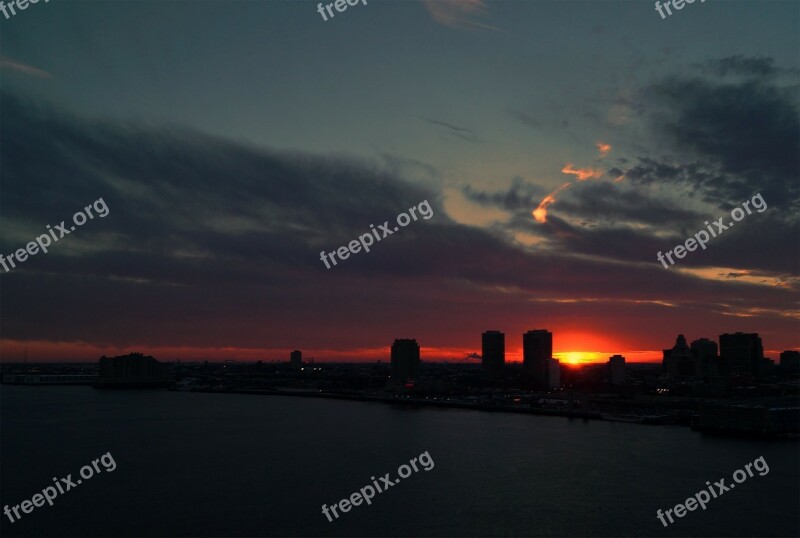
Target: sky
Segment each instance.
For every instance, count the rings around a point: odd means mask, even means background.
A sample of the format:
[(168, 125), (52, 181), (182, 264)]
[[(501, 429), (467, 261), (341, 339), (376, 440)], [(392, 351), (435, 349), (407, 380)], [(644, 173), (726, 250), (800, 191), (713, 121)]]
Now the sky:
[[(657, 361), (680, 333), (690, 340), (738, 331), (760, 333), (768, 357), (800, 345), (800, 2), (764, 0), (695, 2), (663, 19), (648, 1), (367, 0), (323, 20), (314, 1), (71, 1), (49, 0), (0, 19), (0, 252), (6, 257), (102, 197), (109, 210), (0, 275), (0, 360), (93, 360), (100, 356), (140, 350), (162, 360), (286, 360), (293, 348), (318, 361), (387, 360), (394, 338), (417, 338), (424, 360), (460, 360), (480, 350), (480, 334), (487, 329), (506, 333), (507, 361), (521, 361), (522, 332), (543, 328), (552, 331), (555, 356), (569, 363), (603, 361), (617, 352), (631, 361)], [(433, 212), (330, 268), (319, 258), (426, 200)], [(656, 253), (669, 251), (759, 193), (766, 205), (665, 269)]]

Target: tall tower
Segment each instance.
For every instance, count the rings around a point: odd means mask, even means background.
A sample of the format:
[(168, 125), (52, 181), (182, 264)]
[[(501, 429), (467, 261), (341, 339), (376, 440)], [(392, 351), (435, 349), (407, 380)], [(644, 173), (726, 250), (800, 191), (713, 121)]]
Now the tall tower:
[(302, 367), (302, 354), (300, 350), (295, 350), (290, 353), (290, 365), (292, 369), (300, 370)]
[(534, 381), (538, 388), (547, 388), (549, 384), (548, 381), (548, 360), (552, 359), (552, 333), (546, 330), (543, 329), (539, 330), (530, 330), (523, 334), (523, 367), (526, 375)]
[(608, 375), (609, 383), (613, 385), (618, 384), (623, 384), (626, 379), (626, 367), (625, 358), (618, 354), (610, 357), (608, 363)]
[(391, 349), (391, 375), (393, 384), (403, 384), (410, 381), (414, 381), (419, 376), (420, 364), (420, 349), (418, 344), (415, 339), (395, 339)]
[(485, 378), (494, 381), (502, 379), (505, 361), (505, 354), (504, 333), (498, 331), (490, 330), (482, 333), (482, 365)]
[(684, 335), (680, 334), (676, 339), (676, 342), (673, 348), (663, 350), (663, 356), (662, 365), (664, 373), (672, 380), (685, 379), (690, 376), (694, 375), (694, 362), (692, 352), (687, 343)]

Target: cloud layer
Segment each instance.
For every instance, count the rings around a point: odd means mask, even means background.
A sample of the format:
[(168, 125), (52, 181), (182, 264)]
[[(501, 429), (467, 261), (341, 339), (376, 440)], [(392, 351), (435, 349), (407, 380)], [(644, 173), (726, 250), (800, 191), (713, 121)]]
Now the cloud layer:
[[(462, 351), (479, 345), (479, 332), (497, 326), (514, 335), (535, 327), (548, 327), (564, 339), (603, 335), (610, 351), (659, 349), (681, 331), (712, 337), (729, 330), (761, 331), (768, 346), (792, 347), (796, 326), (798, 205), (798, 106), (779, 75), (766, 80), (726, 79), (733, 66), (724, 75), (669, 77), (651, 85), (650, 127), (659, 151), (633, 156), (612, 140), (618, 164), (602, 179), (572, 183), (540, 223), (530, 213), (549, 191), (518, 177), (507, 190), (491, 191), (464, 184), (461, 194), (478, 206), (502, 209), (510, 218), (484, 228), (462, 225), (449, 218), (441, 191), (402, 178), (402, 167), (301, 153), (278, 152), (194, 131), (88, 118), (12, 94), (2, 93), (3, 214), (0, 252), (9, 253), (102, 195), (112, 214), (83, 228), (2, 278), (3, 338), (7, 341), (90, 343), (99, 346), (146, 346), (150, 349), (327, 349), (339, 359), (349, 351), (381, 349), (397, 337), (417, 337), (426, 347)], [(681, 262), (683, 271), (662, 269), (654, 253), (674, 247), (712, 218), (760, 191), (771, 208)], [(426, 199), (434, 206), (434, 218), (410, 226), (328, 271), (319, 259), (320, 250), (330, 251)], [(475, 134), (437, 120), (425, 120), (457, 133)], [(626, 180), (612, 184), (614, 174), (624, 174)]]

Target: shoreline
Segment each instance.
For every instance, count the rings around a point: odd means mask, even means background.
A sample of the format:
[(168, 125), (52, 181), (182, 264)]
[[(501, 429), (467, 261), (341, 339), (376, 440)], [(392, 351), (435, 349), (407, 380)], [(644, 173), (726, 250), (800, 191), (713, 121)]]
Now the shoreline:
[(733, 430), (725, 428), (701, 427), (690, 417), (679, 417), (667, 415), (628, 415), (595, 411), (563, 410), (553, 410), (529, 407), (520, 407), (456, 401), (424, 400), (409, 398), (400, 398), (371, 395), (297, 390), (273, 389), (211, 389), (207, 388), (179, 389), (172, 388), (171, 391), (210, 393), (219, 394), (224, 393), (329, 399), (378, 403), (415, 407), (433, 407), (449, 409), (461, 409), (477, 411), (533, 415), (540, 416), (561, 417), (571, 419), (594, 420), (653, 426), (681, 426), (703, 435), (718, 437), (769, 440), (774, 441), (783, 440), (795, 442), (800, 440), (800, 434), (789, 432), (782, 433), (762, 431), (749, 431)]
[(355, 401), (421, 407), (432, 407), (533, 415), (544, 416), (562, 417), (574, 419), (611, 421), (650, 425), (689, 425), (689, 421), (682, 421), (673, 417), (663, 416), (640, 417), (633, 415), (616, 415), (602, 412), (571, 410), (554, 410), (529, 407), (487, 404), (458, 401), (448, 401), (390, 397), (371, 395), (328, 392), (320, 392), (273, 389), (222, 389), (195, 388), (187, 390), (177, 390), (183, 392), (218, 393), (225, 393), (315, 398)]

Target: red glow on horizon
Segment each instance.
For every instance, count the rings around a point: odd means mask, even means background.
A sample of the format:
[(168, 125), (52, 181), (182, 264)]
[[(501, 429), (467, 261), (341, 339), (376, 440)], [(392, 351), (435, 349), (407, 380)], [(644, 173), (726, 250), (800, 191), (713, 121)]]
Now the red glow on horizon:
[[(59, 342), (0, 340), (0, 363), (23, 362), (27, 351), (28, 363), (46, 362), (96, 362), (100, 356), (112, 356), (138, 352), (150, 355), (163, 362), (179, 360), (186, 362), (208, 360), (212, 362), (230, 360), (245, 362), (270, 361), (282, 362), (288, 361), (290, 352), (296, 348), (274, 349), (263, 349), (228, 347), (216, 348), (203, 348), (183, 346), (102, 346), (84, 342)], [(623, 354), (628, 362), (657, 362), (661, 360), (661, 351), (624, 350), (598, 336), (582, 333), (558, 333), (554, 339), (554, 357), (564, 364), (582, 364), (605, 363), (612, 354)], [(327, 362), (370, 362), (390, 360), (390, 345), (382, 347), (345, 350), (319, 349), (301, 349), (304, 361)], [(480, 353), (480, 347), (475, 348), (445, 347), (421, 347), (421, 359), (432, 362), (451, 362), (469, 364), (478, 364), (480, 359), (466, 359), (472, 353)], [(506, 363), (522, 363), (521, 341), (519, 346), (506, 348)]]

